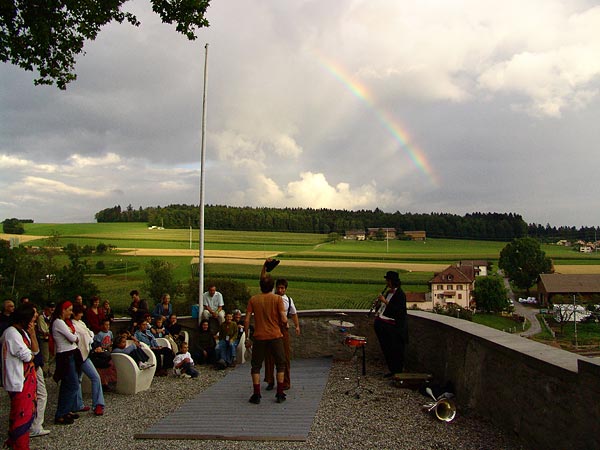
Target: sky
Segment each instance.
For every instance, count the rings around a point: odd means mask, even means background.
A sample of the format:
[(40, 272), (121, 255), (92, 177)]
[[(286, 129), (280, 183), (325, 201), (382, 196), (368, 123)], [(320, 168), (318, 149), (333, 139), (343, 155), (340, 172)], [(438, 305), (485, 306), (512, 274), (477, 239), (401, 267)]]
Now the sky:
[(211, 26), (198, 31), (198, 40), (190, 42), (152, 12), (148, 0), (130, 0), (123, 8), (137, 14), (141, 27), (114, 23), (104, 27), (95, 41), (87, 42), (76, 66), (77, 79), (64, 92), (55, 87), (33, 85), (34, 74), (5, 63), (0, 64), (0, 219), (15, 217), (38, 222), (93, 222), (95, 212), (115, 205), (141, 207), (199, 203), (202, 102), (205, 47), (208, 43), (205, 185), (205, 203), (238, 206), (303, 207), (356, 210), (378, 208), (387, 212), (437, 213), (510, 212), (520, 214), (527, 223), (578, 226), (600, 226), (600, 186), (596, 151), (600, 140), (600, 6), (585, 0), (471, 1), (323, 0), (213, 0), (206, 14)]

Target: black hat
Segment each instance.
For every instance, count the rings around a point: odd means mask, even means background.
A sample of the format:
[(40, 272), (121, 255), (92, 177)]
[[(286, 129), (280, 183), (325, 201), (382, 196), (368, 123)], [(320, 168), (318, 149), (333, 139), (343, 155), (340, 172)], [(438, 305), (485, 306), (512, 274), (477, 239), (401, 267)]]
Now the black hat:
[(270, 272), (281, 262), (278, 260), (275, 259), (265, 262), (266, 272)]
[(384, 277), (386, 279), (391, 280), (396, 282), (400, 281), (399, 274), (398, 272), (394, 271), (388, 271)]

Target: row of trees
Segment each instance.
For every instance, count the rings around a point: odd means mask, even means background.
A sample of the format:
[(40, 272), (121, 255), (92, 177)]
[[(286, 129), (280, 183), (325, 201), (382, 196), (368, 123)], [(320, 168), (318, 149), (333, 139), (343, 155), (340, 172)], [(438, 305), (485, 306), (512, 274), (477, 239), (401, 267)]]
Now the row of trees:
[[(205, 228), (210, 229), (256, 231), (305, 232), (328, 234), (334, 232), (342, 234), (349, 230), (360, 230), (384, 227), (394, 228), (399, 231), (418, 230), (425, 230), (430, 237), (507, 240), (525, 236), (527, 232), (527, 225), (520, 215), (512, 213), (473, 213), (462, 216), (454, 214), (438, 213), (385, 213), (379, 209), (354, 211), (344, 210), (301, 208), (235, 207), (220, 205), (207, 205), (205, 209)], [(198, 206), (176, 204), (165, 207), (152, 207), (135, 209), (130, 205), (123, 211), (119, 205), (99, 211), (95, 216), (98, 222), (146, 222), (150, 225), (178, 228), (198, 227), (199, 217)]]
[(573, 242), (578, 240), (582, 240), (586, 242), (595, 241), (600, 237), (600, 227), (585, 227), (583, 226), (578, 229), (574, 226), (570, 227), (566, 226), (555, 227), (548, 224), (544, 226), (540, 224), (530, 224), (528, 227), (528, 236), (536, 238), (543, 242), (555, 242), (562, 239), (568, 240)]

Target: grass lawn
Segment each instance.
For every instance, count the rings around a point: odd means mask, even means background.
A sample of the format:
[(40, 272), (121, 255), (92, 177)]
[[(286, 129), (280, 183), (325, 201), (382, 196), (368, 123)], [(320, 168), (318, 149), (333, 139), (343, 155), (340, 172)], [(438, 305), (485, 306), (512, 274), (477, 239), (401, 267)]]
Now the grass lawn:
[(510, 318), (494, 314), (480, 313), (473, 315), (473, 322), (503, 331), (508, 330), (513, 330), (516, 326), (517, 332), (523, 331), (523, 323), (514, 320)]

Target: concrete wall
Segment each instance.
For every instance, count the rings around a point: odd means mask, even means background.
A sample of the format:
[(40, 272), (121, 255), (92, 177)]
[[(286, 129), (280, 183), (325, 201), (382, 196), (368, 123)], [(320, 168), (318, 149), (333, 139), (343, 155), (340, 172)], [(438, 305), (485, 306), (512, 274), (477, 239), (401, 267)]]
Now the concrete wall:
[[(501, 428), (518, 435), (524, 444), (534, 449), (600, 449), (600, 358), (586, 358), (515, 335), (502, 332), (466, 321), (422, 311), (409, 311), (409, 343), (406, 363), (408, 371), (432, 373), (438, 382), (451, 381), (455, 387), (458, 410), (462, 414), (475, 413), (489, 419)], [(362, 310), (320, 310), (300, 312), (301, 337), (290, 332), (293, 358), (329, 356), (340, 359), (350, 359), (354, 351), (343, 344), (344, 335), (339, 326), (329, 324), (333, 320), (353, 323), (346, 332), (367, 338), (366, 353), (368, 361), (383, 360), (373, 329), (373, 317)], [(192, 344), (197, 330), (197, 319), (180, 318), (180, 324), (190, 332)]]

